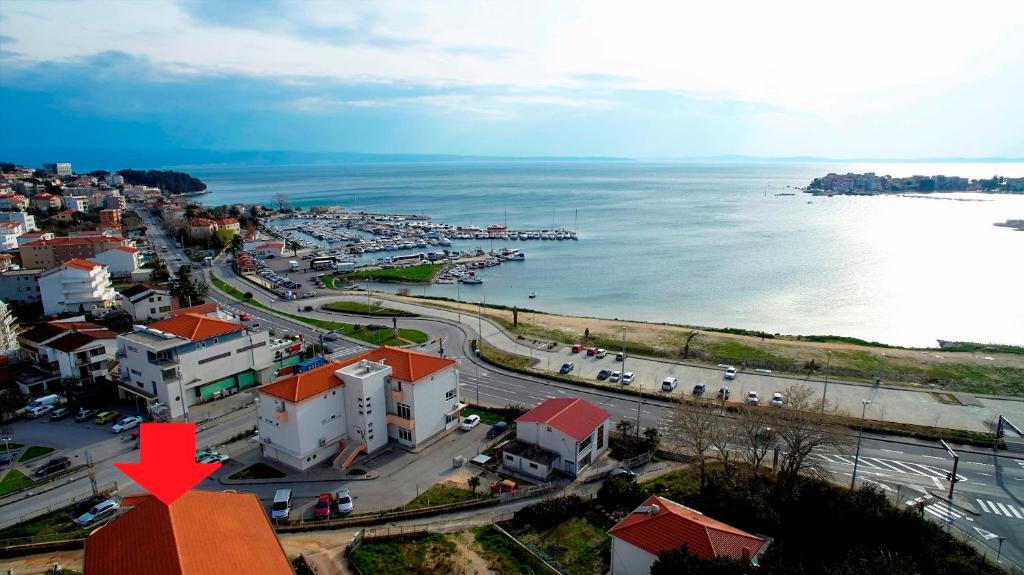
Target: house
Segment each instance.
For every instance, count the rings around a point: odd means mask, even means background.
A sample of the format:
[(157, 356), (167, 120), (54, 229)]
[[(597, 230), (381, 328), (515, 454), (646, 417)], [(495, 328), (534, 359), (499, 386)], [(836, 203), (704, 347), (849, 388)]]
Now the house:
[(0, 299), (6, 302), (21, 305), (28, 305), (40, 303), (41, 299), (38, 279), (45, 270), (36, 268), (29, 269), (8, 270), (0, 273)]
[(102, 329), (98, 330), (75, 330), (47, 343), (39, 348), (46, 351), (49, 361), (57, 363), (61, 380), (73, 380), (78, 387), (106, 380), (115, 362), (117, 346), (116, 341), (117, 333), (109, 330)]
[(293, 356), (301, 351), (301, 346), (285, 340), (271, 339), (268, 332), (249, 330), (243, 324), (198, 314), (188, 313), (157, 321), (144, 326), (137, 326), (134, 332), (118, 335), (118, 355), (121, 359), (119, 382), (122, 397), (138, 396), (150, 404), (159, 402), (169, 408), (172, 417), (185, 416), (189, 406), (234, 394), (238, 391), (272, 380), (277, 370), (286, 364), (299, 363)]
[(37, 231), (38, 229), (33, 215), (23, 211), (9, 211), (5, 212), (0, 212), (0, 222), (11, 222), (21, 224), (22, 228), (25, 232), (30, 232)]
[(23, 233), (17, 237), (17, 242), (19, 250), (25, 245), (36, 241), (53, 239), (56, 236), (51, 232), (34, 231)]
[(347, 467), (360, 452), (375, 453), (390, 442), (410, 450), (420, 449), (458, 426), (460, 410), (458, 374), (453, 360), (393, 347), (382, 347), (342, 360), (319, 365), (319, 359), (302, 364), (297, 373), (258, 388), (258, 426), (263, 456), (301, 471), (328, 460), (342, 468)]
[(0, 253), (0, 272), (7, 271), (16, 267), (14, 263), (14, 257), (10, 254)]
[(29, 200), (24, 196), (19, 194), (5, 193), (0, 195), (0, 210), (22, 210), (27, 208), (29, 204)]
[[(33, 395), (46, 392), (62, 378), (75, 379), (83, 373), (96, 375), (86, 377), (90, 382), (99, 377), (107, 377), (115, 353), (108, 340), (115, 338), (116, 334), (97, 324), (83, 321), (79, 318), (41, 323), (17, 335), (21, 356), (32, 365), (31, 369), (18, 375), (17, 382), (22, 393), (26, 395)], [(80, 352), (85, 356), (77, 359), (70, 357)], [(103, 352), (93, 351), (101, 347)], [(59, 349), (55, 344), (60, 340)]]
[(99, 222), (98, 227), (101, 229), (106, 229), (113, 230), (120, 233), (122, 225), (121, 222), (121, 213), (120, 209), (103, 209), (99, 211)]
[(41, 212), (46, 213), (58, 211), (62, 208), (63, 204), (61, 196), (56, 195), (45, 192), (41, 192), (32, 196), (31, 201), (31, 207)]
[(238, 235), (240, 232), (240, 224), (238, 220), (234, 218), (227, 218), (216, 220), (217, 231), (225, 230), (229, 231), (234, 235)]
[(766, 540), (710, 518), (699, 512), (664, 498), (651, 496), (639, 507), (625, 517), (609, 530), (612, 541), (611, 562), (611, 575), (647, 575), (652, 565), (660, 553), (686, 545), (689, 552), (704, 560), (720, 557), (726, 557), (745, 563), (755, 563), (758, 555), (766, 547)]
[(117, 296), (122, 309), (129, 313), (136, 322), (143, 323), (166, 318), (171, 316), (172, 306), (172, 298), (167, 290), (157, 288), (143, 284), (137, 284), (122, 291)]
[(189, 221), (189, 236), (194, 239), (209, 239), (216, 231), (217, 227), (216, 223), (212, 220), (204, 218), (197, 218)]
[(63, 198), (64, 205), (67, 207), (65, 211), (69, 210), (73, 212), (90, 212), (90, 198), (86, 196), (65, 195)]
[(251, 250), (247, 250), (257, 257), (265, 259), (268, 258), (279, 257), (283, 255), (285, 248), (285, 242), (268, 242), (256, 245)]
[(557, 471), (573, 477), (599, 459), (609, 449), (608, 438), (610, 425), (608, 412), (578, 398), (554, 398), (545, 401), (516, 420), (516, 440), (506, 445), (502, 450), (502, 467), (507, 472), (543, 481)]
[(115, 305), (116, 297), (106, 266), (87, 260), (74, 258), (40, 274), (38, 282), (40, 295), (45, 314), (77, 313), (85, 311), (104, 313)]
[(0, 357), (5, 357), (9, 360), (16, 359), (20, 356), (20, 345), (17, 338), (17, 327), (13, 313), (8, 305), (2, 300), (0, 300)]
[(119, 245), (109, 250), (100, 253), (88, 259), (107, 266), (112, 277), (125, 278), (132, 278), (140, 273), (144, 276), (148, 276), (150, 272), (142, 270), (139, 251), (137, 248)]
[(149, 575), (219, 575), (242, 572), (247, 575), (293, 575), (291, 564), (274, 531), (259, 499), (253, 494), (191, 490), (168, 506), (150, 495), (108, 524), (93, 531), (85, 541), (84, 573), (122, 575), (145, 573)]
[(23, 268), (42, 268), (47, 269), (74, 258), (89, 259), (94, 257), (98, 254), (116, 247), (129, 245), (129, 241), (118, 235), (108, 235), (98, 231), (91, 231), (87, 233), (77, 233), (72, 235), (42, 239), (20, 245), (20, 252)]
[(19, 246), (17, 239), (25, 231), (20, 223), (14, 222), (0, 222), (0, 251), (10, 251), (17, 250)]
[(65, 209), (58, 212), (53, 216), (53, 220), (60, 223), (69, 224), (74, 221), (74, 215), (77, 211), (70, 209)]
[(127, 209), (127, 199), (122, 195), (118, 193), (113, 193), (105, 196), (103, 205), (105, 208), (119, 211)]

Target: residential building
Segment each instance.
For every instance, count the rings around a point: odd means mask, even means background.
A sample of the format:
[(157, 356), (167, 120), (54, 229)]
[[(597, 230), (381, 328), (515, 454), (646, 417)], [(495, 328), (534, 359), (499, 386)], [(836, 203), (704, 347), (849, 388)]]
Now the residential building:
[(516, 440), (506, 445), (502, 450), (502, 467), (507, 472), (543, 481), (547, 480), (553, 473), (559, 472), (573, 478), (605, 454), (609, 447), (608, 437), (610, 425), (608, 412), (580, 398), (554, 398), (545, 401), (516, 420)]
[(14, 359), (18, 357), (20, 352), (20, 347), (17, 337), (17, 328), (13, 313), (8, 305), (2, 300), (0, 300), (0, 356), (10, 359)]
[(298, 373), (258, 388), (258, 426), (263, 456), (296, 469), (303, 470), (328, 460), (338, 467), (347, 467), (359, 453), (374, 453), (391, 442), (406, 449), (417, 450), (436, 440), (459, 425), (460, 410), (458, 374), (453, 360), (393, 347), (382, 347), (339, 361), (318, 365), (313, 361), (301, 365)]
[(106, 176), (105, 180), (108, 185), (116, 187), (124, 185), (124, 178), (119, 174), (115, 173), (111, 173)]
[(217, 231), (216, 222), (212, 220), (204, 218), (197, 218), (189, 221), (189, 236), (194, 239), (209, 239)]
[(157, 288), (143, 284), (137, 284), (122, 291), (117, 296), (122, 309), (129, 313), (136, 322), (145, 323), (156, 320), (165, 319), (171, 316), (172, 306), (172, 299), (168, 290)]
[(100, 218), (98, 227), (101, 229), (113, 230), (117, 232), (121, 232), (121, 213), (120, 209), (103, 209), (99, 211), (99, 218)]
[(102, 381), (106, 381), (111, 369), (115, 363), (115, 357), (117, 349), (117, 333), (109, 330), (102, 329), (70, 332), (46, 344), (41, 348), (46, 350), (49, 361), (57, 363), (61, 380), (73, 380), (78, 387), (84, 387)]
[(110, 278), (110, 274), (106, 266), (87, 260), (74, 258), (42, 273), (39, 277), (39, 290), (45, 314), (56, 314), (89, 312), (103, 314), (115, 305), (116, 297)]
[(215, 318), (229, 320), (236, 319), (232, 315), (220, 309), (216, 303), (212, 302), (182, 308), (172, 309), (169, 313), (169, 317), (176, 317), (180, 315), (191, 314), (203, 315)]
[(240, 232), (240, 224), (238, 220), (234, 218), (226, 218), (224, 219), (220, 219), (215, 221), (217, 227), (217, 231), (226, 230), (232, 232), (232, 235), (238, 235)]
[(24, 211), (9, 211), (5, 212), (0, 212), (0, 222), (8, 222), (19, 223), (25, 232), (32, 232), (38, 230), (34, 216)]
[(42, 268), (46, 269), (56, 266), (65, 261), (76, 258), (83, 259), (92, 258), (101, 253), (119, 246), (128, 246), (129, 242), (119, 235), (103, 235), (93, 234), (80, 234), (42, 239), (21, 245), (20, 254), (23, 268)]
[(10, 254), (4, 253), (0, 253), (0, 272), (7, 271), (16, 267), (14, 263), (14, 257)]
[[(168, 506), (152, 496), (145, 496), (129, 510), (106, 525), (93, 531), (85, 541), (84, 572), (92, 574), (203, 575), (220, 575), (236, 573), (250, 575), (293, 575), (290, 562), (270, 524), (261, 502), (255, 495), (230, 491), (218, 492), (192, 489)], [(125, 499), (121, 507), (126, 507), (134, 501)]]
[(139, 251), (137, 248), (120, 245), (109, 250), (102, 252), (88, 260), (102, 264), (108, 267), (111, 276), (121, 278), (130, 278), (134, 279), (136, 275), (140, 274), (148, 277), (150, 270), (142, 270)]
[(59, 162), (57, 163), (51, 163), (43, 164), (43, 169), (52, 173), (60, 177), (69, 177), (73, 175), (72, 168), (72, 164), (67, 162)]
[(766, 540), (710, 518), (697, 511), (661, 497), (651, 496), (640, 506), (621, 520), (608, 532), (612, 539), (611, 562), (611, 575), (647, 575), (660, 552), (676, 549), (686, 545), (689, 552), (704, 560), (725, 557), (747, 564), (756, 564), (757, 556), (766, 548)]
[(74, 215), (77, 211), (70, 209), (65, 209), (58, 212), (52, 216), (52, 219), (60, 223), (69, 224), (74, 222)]
[(88, 196), (81, 196), (65, 195), (63, 198), (63, 202), (67, 209), (73, 212), (90, 212), (90, 202)]
[(9, 193), (0, 194), (0, 210), (22, 210), (27, 208), (29, 204), (28, 200), (24, 195)]
[(17, 382), (22, 393), (26, 395), (34, 395), (48, 392), (60, 379), (75, 380), (83, 379), (78, 384), (79, 389), (85, 384), (107, 376), (111, 367), (116, 349), (112, 344), (117, 334), (97, 324), (81, 321), (79, 317), (66, 320), (46, 322), (38, 324), (18, 335), (18, 342), (21, 349), (21, 357), (31, 363), (31, 369), (17, 375)]
[(18, 243), (17, 238), (25, 231), (20, 223), (12, 222), (0, 222), (0, 250), (5, 251), (12, 251), (18, 249)]
[(41, 302), (40, 290), (38, 281), (40, 276), (45, 270), (37, 268), (31, 269), (8, 270), (0, 273), (0, 299), (6, 302), (21, 305), (29, 305)]
[(25, 245), (36, 241), (53, 239), (56, 236), (51, 232), (34, 231), (32, 232), (23, 233), (17, 237), (17, 241), (19, 249)]
[(247, 249), (249, 251), (258, 258), (267, 258), (280, 257), (284, 254), (285, 246), (284, 242), (272, 241), (274, 242), (261, 243), (254, 246), (251, 250)]
[(285, 340), (271, 340), (267, 331), (248, 330), (243, 324), (198, 314), (189, 313), (154, 322), (118, 337), (118, 354), (121, 359), (119, 385), (123, 397), (133, 393), (151, 404), (158, 402), (168, 407), (172, 417), (185, 416), (189, 406), (217, 399), (271, 380), (289, 356), (301, 351), (301, 346)]

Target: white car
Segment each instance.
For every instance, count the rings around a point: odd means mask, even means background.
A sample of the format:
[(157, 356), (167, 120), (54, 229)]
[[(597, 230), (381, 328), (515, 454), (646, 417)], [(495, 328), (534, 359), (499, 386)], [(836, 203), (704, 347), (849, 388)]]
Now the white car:
[(783, 406), (784, 400), (783, 395), (778, 392), (774, 392), (770, 401), (770, 405), (775, 407), (779, 407)]
[(624, 385), (628, 385), (632, 383), (634, 379), (634, 372), (624, 372), (621, 377), (621, 383)]
[(341, 489), (336, 492), (335, 500), (338, 512), (343, 515), (351, 513), (354, 508), (352, 498), (348, 489)]
[(731, 366), (726, 368), (724, 375), (725, 379), (734, 380), (737, 374), (736, 368)]
[(97, 504), (88, 511), (77, 518), (73, 519), (75, 523), (81, 526), (86, 526), (106, 518), (114, 514), (119, 507), (119, 503), (112, 499), (107, 499)]
[(745, 401), (749, 405), (759, 405), (759, 397), (757, 391), (749, 391)]
[(137, 427), (143, 420), (143, 418), (138, 416), (128, 416), (115, 423), (112, 427), (112, 431), (115, 433), (119, 433), (123, 431)]
[(461, 429), (464, 431), (469, 431), (475, 427), (480, 424), (480, 417), (474, 414), (469, 416), (464, 419), (461, 425)]
[(678, 385), (678, 379), (674, 377), (669, 376), (664, 379), (662, 383), (662, 391), (670, 392), (676, 389)]
[(222, 463), (230, 459), (228, 456), (221, 454), (213, 452), (208, 452), (197, 458), (197, 463), (203, 464), (218, 463)]
[(619, 381), (621, 377), (621, 373), (618, 371), (613, 371), (609, 377), (608, 380), (611, 382), (617, 382)]
[(49, 413), (55, 409), (55, 406), (51, 404), (52, 405), (42, 405), (34, 407), (29, 409), (25, 412), (27, 417), (32, 419), (40, 417)]
[(598, 349), (595, 354), (596, 359), (597, 358), (602, 358), (606, 357), (608, 352), (604, 349)]

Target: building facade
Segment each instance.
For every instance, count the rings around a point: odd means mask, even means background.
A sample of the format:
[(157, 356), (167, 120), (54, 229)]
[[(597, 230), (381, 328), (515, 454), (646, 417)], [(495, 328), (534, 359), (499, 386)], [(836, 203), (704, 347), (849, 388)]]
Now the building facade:
[(23, 267), (48, 269), (68, 260), (76, 258), (83, 259), (90, 259), (103, 252), (119, 246), (128, 246), (129, 242), (119, 235), (105, 235), (98, 234), (94, 235), (65, 236), (49, 238), (27, 243), (20, 246), (20, 254)]
[(606, 411), (578, 398), (550, 398), (516, 420), (516, 440), (506, 445), (502, 451), (502, 466), (505, 471), (545, 482), (555, 471), (574, 478), (605, 454), (609, 448), (610, 416)]
[(116, 295), (112, 285), (109, 272), (105, 266), (88, 260), (72, 259), (42, 273), (38, 278), (40, 296), (45, 314), (56, 314), (90, 312), (103, 314), (114, 306)]
[(0, 273), (0, 299), (6, 302), (19, 305), (28, 305), (40, 303), (41, 299), (38, 279), (45, 270), (41, 269), (21, 269), (19, 270), (10, 270)]
[(173, 309), (172, 298), (167, 290), (156, 288), (142, 284), (137, 284), (118, 293), (118, 300), (122, 309), (131, 315), (134, 321), (142, 323), (169, 318)]
[(20, 351), (20, 346), (17, 336), (17, 327), (14, 316), (9, 306), (2, 300), (0, 300), (0, 355), (9, 359), (15, 359), (19, 357)]

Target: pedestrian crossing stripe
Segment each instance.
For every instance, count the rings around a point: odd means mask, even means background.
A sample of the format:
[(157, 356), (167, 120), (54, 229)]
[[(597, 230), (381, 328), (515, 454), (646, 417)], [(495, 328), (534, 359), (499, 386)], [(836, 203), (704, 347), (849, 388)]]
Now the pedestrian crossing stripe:
[(922, 508), (924, 512), (943, 522), (950, 523), (958, 520), (963, 519), (969, 522), (975, 521), (964, 512), (943, 501), (937, 500), (932, 501), (931, 495), (925, 495), (912, 500), (905, 501), (905, 505), (911, 507), (924, 504)]
[(1017, 519), (1024, 519), (1024, 507), (1018, 508), (1011, 504), (1004, 504), (999, 502), (988, 500), (976, 499), (980, 507), (983, 512)]
[[(859, 460), (859, 468), (864, 469), (872, 469), (882, 472), (889, 472), (910, 475), (914, 475), (946, 481), (947, 470), (923, 464), (880, 458), (861, 456)], [(832, 453), (828, 454), (814, 453), (813, 455), (829, 463), (852, 466), (854, 457), (841, 455)], [(968, 479), (958, 473), (958, 481), (962, 482)]]

